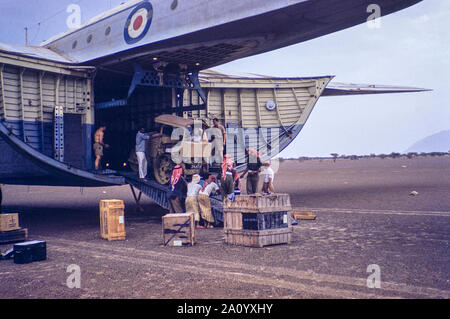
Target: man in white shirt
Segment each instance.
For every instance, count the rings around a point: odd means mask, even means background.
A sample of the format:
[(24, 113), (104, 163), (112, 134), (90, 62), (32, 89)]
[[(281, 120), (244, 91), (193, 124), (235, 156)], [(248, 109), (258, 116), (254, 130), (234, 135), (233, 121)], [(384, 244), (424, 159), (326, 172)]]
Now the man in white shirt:
[(270, 163), (269, 161), (264, 163), (264, 167), (265, 167), (262, 173), (264, 176), (264, 181), (262, 189), (262, 193), (264, 194), (268, 194), (273, 193), (275, 192), (273, 184), (274, 178), (274, 172), (272, 168), (270, 167)]
[(146, 150), (146, 141), (150, 139), (150, 136), (145, 132), (145, 128), (141, 128), (138, 132), (136, 136), (136, 154), (138, 162), (139, 168), (139, 178), (144, 181), (147, 175), (147, 169), (148, 165), (145, 152)]

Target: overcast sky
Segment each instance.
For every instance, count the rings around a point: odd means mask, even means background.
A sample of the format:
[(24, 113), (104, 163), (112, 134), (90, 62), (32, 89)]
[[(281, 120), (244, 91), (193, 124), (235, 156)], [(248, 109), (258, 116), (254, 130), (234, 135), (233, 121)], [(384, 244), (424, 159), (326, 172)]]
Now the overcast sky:
[[(420, 4), (383, 18), (379, 29), (371, 29), (365, 24), (303, 43), (264, 54), (236, 61), (217, 68), (222, 71), (235, 71), (285, 77), (335, 75), (336, 82), (398, 85), (431, 88), (433, 92), (372, 96), (328, 97), (321, 98), (301, 133), (280, 156), (287, 157), (312, 156), (327, 156), (331, 153), (351, 155), (359, 154), (402, 152), (417, 141), (427, 136), (450, 128), (450, 21), (450, 1), (426, 0)], [(125, 1), (121, 0), (0, 0), (0, 43), (25, 43), (25, 26), (29, 27), (29, 39), (31, 44), (37, 44), (58, 33), (66, 30), (67, 6), (72, 3), (78, 3), (82, 11), (82, 22)]]

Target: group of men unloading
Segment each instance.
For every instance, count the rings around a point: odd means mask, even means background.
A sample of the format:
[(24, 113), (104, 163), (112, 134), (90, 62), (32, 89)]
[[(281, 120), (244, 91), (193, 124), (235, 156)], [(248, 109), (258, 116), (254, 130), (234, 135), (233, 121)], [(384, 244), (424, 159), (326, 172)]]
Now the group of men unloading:
[[(215, 143), (215, 160), (218, 154), (221, 158), (222, 162), (221, 167), (221, 171), (217, 176), (213, 174), (207, 176), (204, 181), (199, 175), (193, 175), (189, 182), (184, 178), (182, 166), (177, 165), (173, 168), (167, 197), (169, 204), (171, 213), (182, 213), (188, 211), (194, 213), (197, 228), (212, 228), (214, 221), (211, 208), (210, 196), (221, 193), (222, 199), (234, 200), (234, 196), (240, 195), (241, 185), (241, 179), (247, 175), (246, 184), (246, 191), (248, 195), (258, 193), (258, 187), (261, 172), (264, 177), (263, 185), (261, 190), (262, 194), (269, 194), (275, 191), (273, 186), (274, 176), (274, 172), (270, 166), (270, 162), (263, 163), (260, 156), (256, 150), (252, 148), (246, 150), (246, 170), (240, 175), (238, 174), (235, 163), (230, 155), (226, 153), (226, 129), (221, 125), (216, 117), (213, 121), (214, 127), (220, 131), (223, 140)], [(163, 135), (159, 133), (146, 133), (146, 129), (142, 126), (136, 134), (136, 154), (139, 170), (139, 179), (146, 181), (148, 165), (146, 155), (146, 142), (152, 138)], [(104, 148), (110, 147), (103, 142), (104, 134), (106, 127), (102, 125), (96, 132), (94, 136), (94, 149), (96, 157), (95, 164), (96, 171), (100, 169), (100, 163)], [(203, 226), (199, 225), (202, 220)]]
[[(274, 192), (273, 183), (274, 174), (269, 162), (264, 163), (264, 170), (262, 171), (263, 165), (259, 156), (255, 150), (249, 149), (248, 154), (249, 166), (245, 172), (241, 175), (237, 173), (234, 162), (228, 154), (225, 154), (221, 172), (217, 176), (213, 174), (209, 175), (205, 181), (197, 174), (193, 175), (191, 180), (187, 181), (183, 176), (183, 170), (180, 165), (176, 165), (173, 169), (169, 187), (168, 198), (171, 213), (176, 213), (193, 212), (197, 228), (212, 228), (215, 221), (212, 210), (210, 197), (217, 194), (221, 194), (222, 199), (233, 200), (236, 195), (240, 195), (241, 184), (240, 179), (247, 174), (247, 194), (256, 194), (258, 185), (260, 172), (264, 175), (264, 181), (262, 190), (263, 194), (270, 194), (270, 192)], [(255, 163), (251, 162), (254, 156)], [(203, 227), (199, 224), (203, 221)]]

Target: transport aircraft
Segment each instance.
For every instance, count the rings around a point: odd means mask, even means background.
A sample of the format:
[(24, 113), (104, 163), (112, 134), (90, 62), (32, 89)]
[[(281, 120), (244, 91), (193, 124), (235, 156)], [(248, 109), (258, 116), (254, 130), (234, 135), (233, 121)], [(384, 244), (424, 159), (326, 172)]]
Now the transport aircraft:
[[(241, 139), (246, 149), (257, 139), (257, 149), (267, 158), (274, 157), (298, 135), (321, 96), (410, 92), (418, 92), (424, 89), (413, 88), (330, 83), (334, 76), (323, 76), (304, 78), (276, 78), (265, 76), (227, 75), (212, 71), (211, 68), (234, 60), (259, 54), (309, 40), (367, 22), (375, 11), (383, 16), (402, 10), (422, 0), (377, 0), (373, 10), (373, 0), (132, 0), (91, 19), (78, 27), (53, 37), (38, 46), (0, 44), (0, 184), (96, 187), (132, 184), (164, 206), (165, 200), (158, 185), (138, 182), (118, 172), (125, 168), (137, 130), (142, 124), (154, 130), (154, 120), (158, 115), (171, 114), (186, 118), (202, 118), (211, 124), (216, 117), (230, 133), (227, 138)], [(102, 123), (107, 126), (106, 136), (111, 149), (105, 151), (105, 163), (109, 169), (100, 173), (93, 171), (93, 132)], [(276, 151), (272, 144), (277, 143)]]

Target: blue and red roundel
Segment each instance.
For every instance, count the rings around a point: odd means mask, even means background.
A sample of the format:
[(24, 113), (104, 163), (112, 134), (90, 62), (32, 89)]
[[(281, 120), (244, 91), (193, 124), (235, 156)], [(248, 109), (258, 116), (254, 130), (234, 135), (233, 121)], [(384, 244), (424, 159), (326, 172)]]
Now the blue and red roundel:
[(153, 15), (153, 8), (150, 2), (145, 1), (135, 7), (128, 17), (124, 29), (124, 38), (127, 44), (133, 44), (139, 42), (147, 33), (150, 27), (152, 21)]

